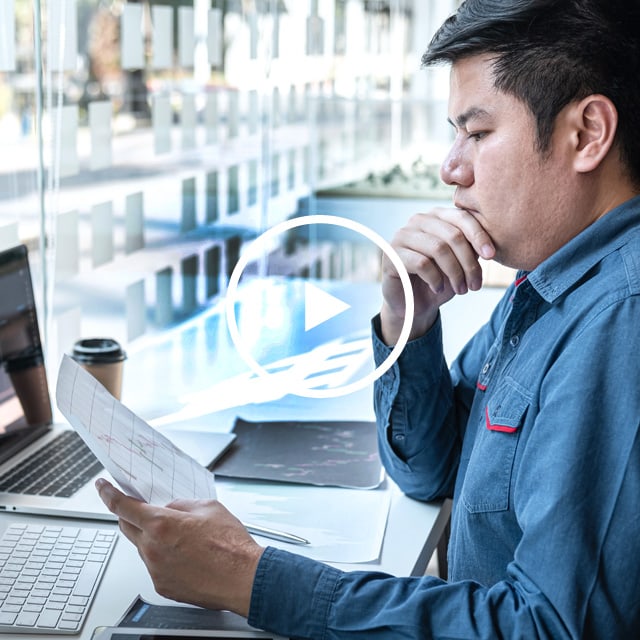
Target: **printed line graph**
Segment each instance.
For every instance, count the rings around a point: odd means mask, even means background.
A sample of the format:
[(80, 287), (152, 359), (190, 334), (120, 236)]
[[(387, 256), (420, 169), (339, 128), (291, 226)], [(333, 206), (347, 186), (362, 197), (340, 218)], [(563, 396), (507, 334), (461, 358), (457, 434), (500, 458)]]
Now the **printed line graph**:
[(64, 356), (58, 376), (56, 399), (59, 408), (103, 465), (126, 492), (149, 503), (163, 505), (176, 498), (216, 498), (214, 475), (182, 451), (116, 399), (92, 376), (68, 356)]

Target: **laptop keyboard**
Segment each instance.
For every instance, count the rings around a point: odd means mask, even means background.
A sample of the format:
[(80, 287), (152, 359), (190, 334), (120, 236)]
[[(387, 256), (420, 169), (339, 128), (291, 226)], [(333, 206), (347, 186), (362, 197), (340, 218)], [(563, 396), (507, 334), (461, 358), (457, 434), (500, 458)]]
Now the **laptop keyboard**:
[(46, 445), (0, 477), (0, 492), (63, 497), (69, 497), (84, 485), (103, 468), (101, 464), (75, 431), (67, 430), (62, 432)]
[(0, 633), (19, 633), (74, 634), (79, 633), (94, 597), (103, 572), (117, 539), (116, 529), (13, 524), (9, 526), (0, 540)]

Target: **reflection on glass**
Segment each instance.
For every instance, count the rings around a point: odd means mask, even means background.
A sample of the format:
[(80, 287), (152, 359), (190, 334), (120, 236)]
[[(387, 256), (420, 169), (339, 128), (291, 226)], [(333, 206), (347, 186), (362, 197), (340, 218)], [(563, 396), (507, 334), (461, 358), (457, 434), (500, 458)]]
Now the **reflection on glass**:
[(4, 435), (29, 426), (46, 424), (51, 421), (51, 408), (32, 287), (26, 247), (22, 245), (0, 253), (0, 331), (0, 435)]

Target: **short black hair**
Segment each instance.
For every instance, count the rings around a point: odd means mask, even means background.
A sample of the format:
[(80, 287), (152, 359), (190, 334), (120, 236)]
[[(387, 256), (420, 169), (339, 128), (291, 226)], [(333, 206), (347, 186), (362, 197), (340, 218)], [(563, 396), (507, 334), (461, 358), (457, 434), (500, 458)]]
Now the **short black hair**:
[(536, 119), (538, 148), (541, 152), (548, 151), (557, 115), (565, 106), (593, 94), (603, 94), (615, 104), (619, 117), (616, 140), (622, 159), (634, 184), (640, 187), (640, 0), (466, 0), (454, 15), (449, 17), (436, 33), (421, 60), (425, 67), (441, 62), (454, 63), (466, 57), (484, 54), (495, 54), (494, 83), (497, 89), (515, 96), (526, 104)]

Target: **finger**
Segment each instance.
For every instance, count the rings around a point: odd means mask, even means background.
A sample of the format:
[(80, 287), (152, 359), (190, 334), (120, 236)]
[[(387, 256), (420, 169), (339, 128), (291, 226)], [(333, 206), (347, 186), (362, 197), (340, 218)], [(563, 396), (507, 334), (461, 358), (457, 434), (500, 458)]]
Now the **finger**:
[(471, 245), (478, 256), (488, 260), (492, 259), (495, 255), (495, 247), (489, 234), (477, 219), (475, 215), (467, 209), (455, 208), (447, 208), (438, 210), (441, 217), (462, 230), (467, 240)]
[(139, 547), (140, 540), (142, 535), (143, 535), (143, 531), (134, 525), (123, 519), (118, 520), (120, 530), (126, 538), (130, 540), (136, 547)]
[(427, 284), (434, 294), (439, 294), (444, 291), (448, 280), (439, 267), (436, 261), (425, 255), (425, 250), (414, 243), (413, 248), (405, 247), (397, 248), (397, 253), (410, 276), (416, 276), (422, 281)]
[(144, 529), (144, 523), (148, 521), (156, 512), (158, 508), (132, 497), (126, 495), (114, 487), (110, 482), (100, 477), (95, 484), (100, 497), (110, 511), (120, 518), (134, 525), (140, 529)]
[[(486, 233), (469, 213), (458, 210), (443, 210), (436, 215), (426, 216), (416, 216), (412, 227), (401, 232), (401, 241), (408, 248), (423, 256), (424, 260), (418, 261), (416, 273), (421, 277), (426, 277), (428, 282), (437, 281), (437, 271), (444, 279), (449, 281), (454, 292), (460, 294), (466, 293), (469, 289), (476, 290), (482, 286), (482, 273), (478, 259), (478, 253), (468, 236), (473, 236), (476, 243), (481, 244), (480, 249), (487, 253), (486, 244), (482, 244)], [(434, 291), (441, 291), (444, 285), (440, 281), (440, 287)]]
[(396, 237), (403, 246), (403, 255), (407, 269), (419, 276), (437, 294), (442, 293), (449, 283), (454, 293), (463, 294), (467, 292), (469, 283), (478, 276), (473, 270), (478, 264), (475, 252), (460, 230), (441, 220), (428, 220), (419, 228), (401, 230)]

